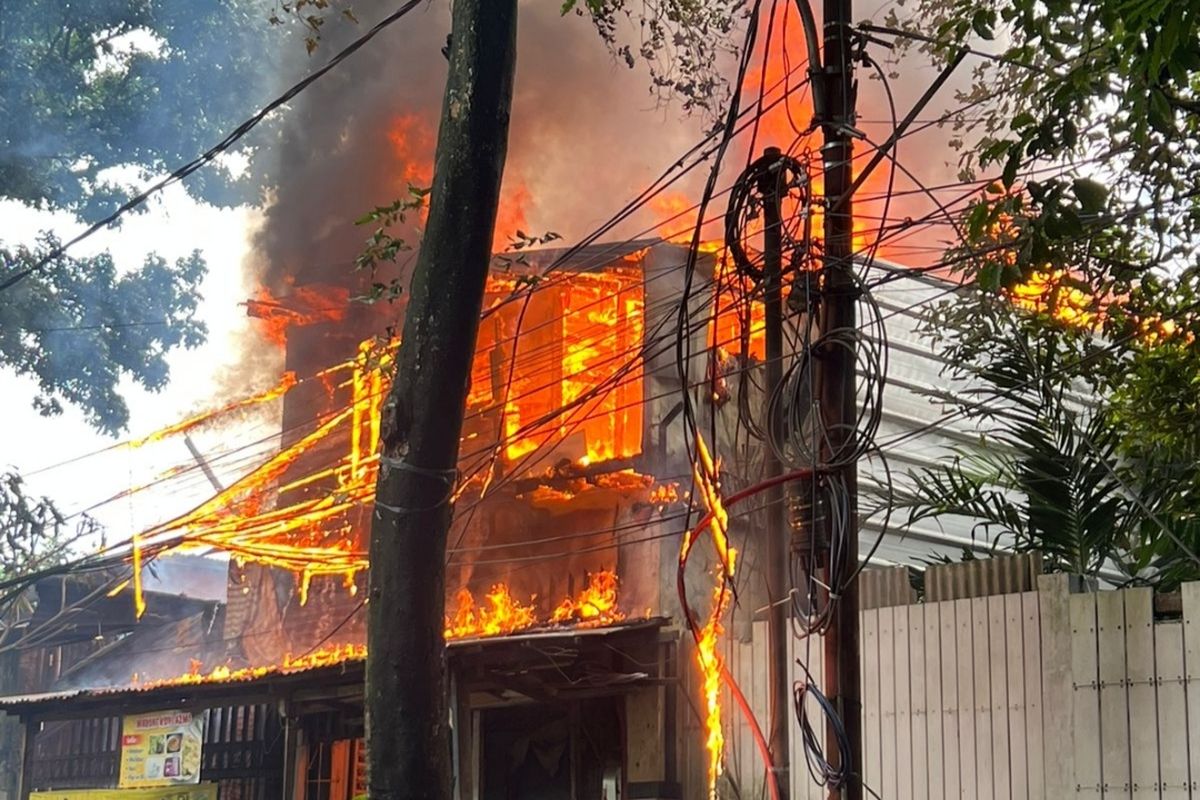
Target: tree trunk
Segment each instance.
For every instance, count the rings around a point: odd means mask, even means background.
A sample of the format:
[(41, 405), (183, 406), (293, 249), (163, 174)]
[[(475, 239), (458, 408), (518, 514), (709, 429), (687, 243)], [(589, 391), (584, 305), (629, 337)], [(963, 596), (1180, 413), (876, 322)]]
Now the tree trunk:
[(443, 631), (446, 538), (452, 515), (451, 498), (469, 376), (486, 279), (506, 149), (515, 59), (517, 0), (454, 0), (449, 72), (440, 125), (428, 222), (413, 276), (393, 385), (383, 408), (381, 461), (371, 533), (366, 700), (370, 798), (374, 800), (448, 800), (451, 796), (449, 721)]

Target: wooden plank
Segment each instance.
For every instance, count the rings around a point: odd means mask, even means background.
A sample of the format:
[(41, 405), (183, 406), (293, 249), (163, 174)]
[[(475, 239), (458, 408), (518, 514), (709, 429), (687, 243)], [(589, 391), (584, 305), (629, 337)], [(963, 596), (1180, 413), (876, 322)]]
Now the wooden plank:
[[(1044, 800), (1047, 796), (1045, 781), (1045, 747), (1042, 684), (1046, 674), (1042, 661), (1041, 642), (1041, 593), (1036, 590), (1021, 595), (1024, 631), (1024, 672), (1023, 683), (1025, 694), (1025, 750), (1028, 775), (1028, 795), (1031, 800)], [(1060, 706), (1069, 698), (1069, 694), (1065, 692), (1058, 695)]]
[(1044, 796), (1049, 799), (1073, 797), (1077, 786), (1074, 762), (1074, 747), (1072, 631), (1069, 609), (1070, 577), (1064, 574), (1041, 575), (1038, 580), (1038, 599), (1040, 662), (1038, 668), (1041, 675), (1043, 704), (1042, 713), (1044, 754)]
[(1128, 705), (1128, 719), (1130, 735), (1130, 781), (1132, 797), (1138, 800), (1159, 797), (1159, 776), (1154, 651), (1153, 590), (1147, 587), (1123, 590), (1125, 626)]
[(1190, 785), (1193, 796), (1200, 795), (1200, 582), (1192, 582), (1181, 586), (1183, 612), (1184, 640), (1185, 692), (1187, 700), (1187, 721)]
[[(791, 768), (791, 797), (804, 800), (823, 800), (824, 791), (813, 778), (808, 767), (799, 722), (793, 709), (791, 715), (791, 731), (790, 748), (792, 753)], [(823, 662), (823, 640), (819, 637), (800, 637), (791, 639), (791, 661), (794, 670), (793, 679), (796, 684), (807, 680), (810, 675), (819, 688), (824, 683)], [(825, 721), (816, 702), (810, 699), (805, 704), (808, 718), (816, 733), (819, 745), (823, 747), (824, 739)], [(873, 658), (868, 658), (864, 650), (860, 649), (860, 670), (865, 685), (870, 676), (868, 669), (874, 669)], [(807, 667), (807, 672), (800, 665)]]
[(975, 797), (977, 772), (975, 731), (977, 715), (975, 709), (975, 672), (973, 658), (973, 630), (970, 599), (954, 600), (956, 628), (957, 672), (957, 733), (959, 745), (959, 797), (965, 800)]
[(927, 696), (926, 664), (928, 656), (926, 638), (925, 612), (929, 606), (914, 604), (907, 607), (908, 617), (910, 668), (910, 698), (912, 786), (912, 797), (924, 800), (930, 797), (928, 776), (929, 750), (928, 723), (931, 718)]
[(1077, 792), (1085, 796), (1100, 793), (1102, 784), (1100, 741), (1101, 740), (1096, 619), (1096, 593), (1089, 592), (1068, 597), (1068, 608), (1071, 625), (1072, 726), (1076, 734), (1073, 738), (1073, 759)]
[[(808, 646), (808, 654), (810, 661), (813, 681), (823, 693), (826, 685), (824, 669), (824, 638), (812, 638)], [(816, 701), (809, 701), (808, 706), (809, 715), (813, 722), (818, 745), (829, 755), (825, 748), (827, 724)], [(801, 761), (805, 780), (808, 800), (825, 800), (827, 790), (814, 780), (808, 772), (808, 768)], [(865, 660), (865, 653), (859, 655)]]
[[(765, 734), (769, 729), (771, 718), (770, 697), (767, 665), (770, 661), (769, 639), (766, 620), (754, 623), (752, 656), (746, 670), (755, 674), (750, 701), (756, 717)], [(766, 768), (747, 726), (744, 737), (746, 742), (742, 757), (743, 788), (749, 787), (753, 796), (766, 796), (765, 786)]]
[(1029, 773), (1027, 764), (1026, 735), (1026, 715), (1024, 641), (1025, 630), (1023, 608), (1023, 594), (1008, 594), (1003, 596), (1006, 652), (1006, 666), (1007, 728), (1009, 751), (1010, 797), (1014, 800), (1029, 800)]
[(910, 632), (907, 606), (898, 606), (893, 608), (895, 676), (894, 680), (896, 712), (897, 766), (895, 797), (899, 800), (912, 800), (912, 766), (913, 754), (911, 701)]
[(330, 771), (329, 794), (330, 798), (344, 798), (349, 796), (349, 786), (351, 741), (343, 739), (332, 742), (330, 749)]
[(960, 797), (960, 780), (958, 718), (958, 652), (956, 638), (957, 633), (954, 602), (937, 603), (939, 622), (939, 651), (941, 703), (942, 759), (942, 797), (947, 800)]
[[(991, 737), (993, 789), (995, 800), (1008, 800), (1011, 796), (1011, 782), (1009, 742), (1008, 666), (1007, 657), (1008, 643), (1007, 638), (1006, 599), (1003, 593), (987, 597), (988, 629), (988, 656), (991, 684)], [(997, 576), (1003, 578), (1005, 573), (998, 571)]]
[(1157, 728), (1159, 747), (1160, 789), (1162, 800), (1185, 800), (1190, 797), (1189, 782), (1188, 749), (1189, 744), (1187, 702), (1184, 685), (1184, 641), (1182, 620), (1157, 623), (1154, 628), (1155, 681), (1157, 696)]
[(1126, 636), (1123, 595), (1118, 591), (1104, 591), (1096, 594), (1100, 693), (1101, 768), (1104, 798), (1129, 798), (1131, 788), (1128, 689), (1126, 685)]
[[(789, 797), (807, 800), (808, 782), (808, 775), (804, 760), (804, 754), (799, 726), (794, 709), (789, 715), (789, 762), (790, 766), (789, 781)], [(804, 641), (795, 636), (789, 636), (786, 643), (789, 672), (793, 686), (804, 679), (804, 673), (796, 662), (804, 656)], [(860, 676), (861, 674), (862, 660), (860, 652)]]
[(895, 670), (895, 636), (892, 608), (880, 609), (879, 624), (881, 735), (882, 766), (880, 777), (876, 782), (876, 789), (885, 798), (895, 797), (897, 793), (897, 748)]
[(932, 800), (945, 800), (945, 790), (943, 740), (943, 721), (941, 631), (941, 620), (942, 604), (926, 603), (923, 607), (924, 636), (923, 641), (925, 663), (924, 667), (925, 687), (927, 772), (926, 785), (927, 796)]
[(866, 661), (863, 672), (863, 704), (864, 721), (863, 744), (864, 750), (863, 781), (874, 788), (879, 786), (882, 768), (881, 753), (881, 717), (879, 651), (879, 609), (863, 611), (861, 620), (862, 648)]
[[(995, 754), (993, 742), (991, 694), (991, 653), (989, 645), (989, 597), (977, 597), (970, 601), (973, 655), (975, 726), (976, 784), (975, 799), (980, 800), (991, 800), (995, 797), (993, 769)], [(982, 570), (977, 584), (982, 588)]]

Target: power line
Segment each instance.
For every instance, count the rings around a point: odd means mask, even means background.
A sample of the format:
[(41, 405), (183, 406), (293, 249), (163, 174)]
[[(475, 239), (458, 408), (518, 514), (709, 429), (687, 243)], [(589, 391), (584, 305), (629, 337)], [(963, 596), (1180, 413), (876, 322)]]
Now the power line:
[(417, 7), (424, 0), (409, 0), (330, 59), (325, 65), (301, 80), (235, 128), (224, 138), (195, 159), (179, 167), (124, 203), (113, 212), (89, 226), (82, 232), (71, 239), (54, 247), (31, 266), (19, 271), (0, 282), (0, 291), (8, 289), (62, 256), (72, 247), (85, 240), (142, 204), (152, 196), (205, 166), (247, 134), (275, 110), (289, 102), (388, 27)]

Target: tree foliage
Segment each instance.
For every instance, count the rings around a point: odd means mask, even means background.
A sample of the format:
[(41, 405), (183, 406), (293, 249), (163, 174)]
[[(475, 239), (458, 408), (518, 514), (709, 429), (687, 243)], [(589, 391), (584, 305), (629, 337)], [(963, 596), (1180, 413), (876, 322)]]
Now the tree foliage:
[(0, 581), (5, 581), (62, 563), (69, 557), (74, 547), (86, 540), (103, 539), (102, 529), (96, 521), (84, 514), (69, 518), (60, 511), (50, 499), (30, 497), (21, 478), (13, 472), (0, 475)]
[[(145, 176), (165, 172), (202, 152), (227, 133), (263, 96), (264, 77), (272, 66), (264, 60), (267, 7), (252, 0), (108, 0), (80, 3), (33, 0), (0, 15), (0, 195), (35, 206), (68, 209), (88, 220), (102, 215), (133, 193), (132, 183)], [(195, 197), (220, 205), (234, 205), (256, 197), (252, 170), (240, 175), (218, 165), (194, 176), (185, 186)], [(254, 143), (244, 140), (234, 152), (248, 154)], [(112, 173), (112, 167), (134, 167), (134, 172)]]
[[(40, 209), (65, 210), (86, 221), (108, 214), (150, 178), (190, 160), (232, 129), (267, 94), (272, 65), (264, 56), (268, 22), (296, 9), (247, 0), (108, 0), (78, 4), (35, 0), (0, 16), (0, 197)], [(204, 263), (197, 253), (171, 266), (152, 254), (139, 269), (122, 273), (106, 253), (93, 258), (60, 257), (4, 291), (0, 311), (0, 364), (36, 380), (40, 391), (33, 404), (45, 414), (58, 414), (66, 403), (78, 406), (97, 429), (114, 435), (125, 427), (129, 413), (117, 387), (123, 375), (149, 390), (161, 389), (169, 379), (166, 356), (172, 348), (197, 346), (206, 330), (195, 318)], [(262, 170), (236, 170), (226, 161), (195, 174), (184, 186), (195, 199), (220, 205), (234, 205), (258, 199)], [(56, 241), (47, 235), (37, 242), (0, 243), (0, 277), (13, 276), (37, 261)], [(230, 153), (249, 158), (256, 140), (244, 139)], [(257, 134), (270, 137), (269, 121)]]
[[(1196, 490), (1199, 485), (1200, 411), (1194, 399), (1200, 368), (1194, 342), (1200, 331), (1197, 285), (1200, 269), (1200, 7), (1168, 0), (1087, 0), (1077, 3), (1018, 0), (919, 0), (891, 13), (890, 24), (942, 61), (966, 44), (994, 56), (977, 62), (956, 123), (963, 180), (995, 176), (962, 216), (964, 237), (947, 256), (970, 285), (955, 312), (940, 308), (931, 319), (952, 359), (959, 356), (974, 379), (988, 383), (994, 359), (1026, 352), (1038, 358), (1021, 362), (1026, 377), (1053, 375), (1061, 387), (1080, 389), (1088, 402), (1072, 405), (1063, 394), (1042, 393), (1019, 420), (1004, 415), (995, 419), (995, 436), (1004, 446), (985, 457), (1002, 492), (998, 507), (1016, 513), (1033, 538), (1013, 530), (1014, 540), (1051, 542), (1084, 521), (1095, 526), (1092, 558), (1063, 565), (1092, 572), (1101, 558), (1116, 558), (1132, 572), (1167, 583), (1200, 574), (1197, 558)], [(958, 460), (935, 474), (918, 474), (918, 490), (931, 492), (922, 513), (937, 514), (938, 504), (953, 496), (984, 512), (991, 495), (974, 460)], [(1050, 528), (1037, 526), (1040, 488), (1026, 479), (1049, 469), (1051, 460), (1059, 462), (1072, 516)], [(1044, 289), (1039, 312), (1013, 310), (1012, 293), (1039, 281)], [(995, 402), (1006, 409), (1015, 402), (1012, 385), (992, 383)], [(1008, 322), (1000, 328), (963, 310), (980, 310)], [(1079, 516), (1090, 507), (1106, 508), (1104, 520)], [(1100, 530), (1111, 516), (1113, 530)]]
[(1109, 394), (1101, 390), (1105, 376), (1080, 369), (1099, 353), (1089, 332), (1014, 307), (1008, 298), (975, 287), (931, 310), (924, 328), (946, 358), (945, 376), (953, 388), (932, 393), (947, 409), (980, 421), (981, 439), (973, 446), (958, 448), (934, 466), (913, 472), (899, 495), (911, 521), (948, 515), (973, 519), (976, 533), (995, 547), (1042, 551), (1050, 568), (1094, 576), (1104, 568), (1166, 587), (1200, 576), (1200, 566), (1190, 556), (1200, 548), (1200, 527), (1185, 505), (1165, 463), (1151, 451), (1134, 448)]
[[(119, 272), (111, 257), (106, 253), (90, 258), (61, 257), (49, 263), (45, 269), (5, 290), (0, 309), (0, 364), (37, 381), (39, 392), (33, 403), (44, 415), (61, 414), (64, 402), (78, 407), (97, 430), (114, 435), (125, 428), (130, 414), (118, 390), (123, 376), (150, 391), (162, 389), (170, 378), (166, 355), (176, 347), (192, 348), (202, 343), (207, 329), (195, 316), (200, 297), (197, 287), (207, 268), (197, 252), (171, 265), (158, 256), (150, 255), (138, 270)], [(36, 248), (0, 249), (0, 281), (36, 262), (44, 251), (54, 248), (58, 240), (45, 235)]]
[[(660, 101), (679, 99), (685, 110), (698, 109), (711, 114), (719, 112), (728, 97), (728, 86), (722, 71), (722, 59), (737, 51), (732, 35), (745, 16), (749, 5), (743, 0), (647, 0), (641, 3), (623, 0), (563, 0), (563, 14), (573, 12), (589, 16), (602, 39), (627, 66), (632, 68), (640, 61), (647, 65), (651, 73), (652, 89)], [(628, 42), (629, 31), (636, 31), (637, 42)]]

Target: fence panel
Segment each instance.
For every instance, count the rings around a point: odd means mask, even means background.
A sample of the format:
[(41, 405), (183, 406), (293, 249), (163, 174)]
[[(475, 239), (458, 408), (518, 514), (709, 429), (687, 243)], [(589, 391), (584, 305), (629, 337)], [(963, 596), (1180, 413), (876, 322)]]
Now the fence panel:
[(1008, 729), (1009, 719), (1007, 667), (1007, 632), (1005, 598), (1002, 594), (987, 597), (988, 633), (988, 660), (990, 668), (992, 784), (993, 797), (997, 800), (1011, 800), (1011, 778)]
[(1176, 621), (1156, 624), (1154, 634), (1155, 682), (1157, 696), (1160, 787), (1162, 800), (1185, 800), (1189, 795), (1187, 703), (1184, 688), (1184, 655), (1183, 622)]
[(1126, 639), (1128, 702), (1130, 741), (1133, 745), (1130, 754), (1130, 780), (1132, 797), (1138, 800), (1158, 797), (1159, 772), (1158, 757), (1157, 702), (1155, 688), (1153, 594), (1150, 588), (1136, 588), (1123, 592)]
[[(1200, 800), (1200, 583), (1184, 586), (1180, 602), (1159, 603), (1149, 588), (1071, 593), (1065, 576), (1042, 576), (1035, 591), (872, 608), (861, 612), (864, 749), (860, 772), (870, 792), (888, 800), (1055, 800), (1066, 797), (1141, 800)], [(768, 723), (766, 624), (755, 623), (750, 641), (728, 643), (730, 666), (763, 726)], [(763, 795), (762, 763), (747, 726), (730, 703), (728, 759), (732, 782), (744, 797)], [(799, 723), (793, 718), (791, 752), (792, 798), (816, 800), (828, 794), (807, 773)], [(823, 641), (795, 638), (789, 660), (807, 665), (819, 687), (823, 682)], [(826, 747), (824, 719), (814, 700), (806, 708), (821, 746)], [(1155, 619), (1156, 613), (1170, 615), (1172, 607), (1183, 619)], [(804, 679), (803, 668), (796, 666), (796, 680)]]
[(912, 766), (913, 754), (911, 700), (911, 674), (909, 654), (910, 650), (911, 634), (908, 623), (908, 608), (903, 606), (893, 607), (893, 623), (895, 686), (895, 733), (897, 748), (897, 770), (894, 796), (898, 800), (912, 800)]
[(928, 778), (928, 760), (929, 754), (927, 685), (925, 672), (927, 656), (927, 647), (925, 641), (924, 607), (920, 605), (908, 606), (908, 627), (910, 639), (909, 657), (910, 667), (910, 709), (912, 774), (911, 779), (911, 796), (920, 800), (925, 800), (929, 797)]
[(880, 705), (882, 766), (880, 778), (876, 783), (882, 796), (886, 798), (895, 798), (897, 791), (897, 743), (896, 716), (894, 620), (892, 608), (882, 608), (879, 613)]
[(975, 734), (975, 675), (971, 600), (954, 600), (956, 628), (955, 647), (957, 651), (957, 695), (958, 701), (957, 712), (959, 747), (959, 797), (965, 800), (975, 797), (977, 781)]
[(1189, 789), (1193, 796), (1200, 793), (1200, 581), (1182, 586), (1184, 650), (1184, 687), (1187, 703), (1187, 723), (1186, 727), (1189, 755)]
[(1099, 705), (1098, 676), (1097, 608), (1094, 594), (1070, 595), (1068, 602), (1071, 628), (1071, 671), (1073, 688), (1072, 719), (1074, 773), (1077, 790), (1081, 794), (1100, 793), (1103, 782), (1099, 735), (1101, 718)]
[(1045, 744), (1043, 708), (1043, 671), (1041, 657), (1041, 605), (1039, 592), (1028, 592), (1021, 595), (1021, 607), (1023, 618), (1023, 655), (1024, 659), (1022, 680), (1025, 696), (1025, 718), (1024, 739), (1028, 780), (1028, 800), (1044, 800), (1047, 796), (1045, 781)]
[(863, 695), (864, 709), (864, 781), (877, 791), (880, 784), (882, 769), (880, 702), (879, 639), (879, 608), (863, 612), (861, 629), (863, 643), (862, 650), (865, 660), (863, 673), (864, 679)]
[(1026, 726), (1024, 645), (1023, 594), (1009, 594), (1002, 597), (1004, 610), (1007, 683), (1006, 687), (1008, 710), (1007, 717), (1010, 775), (1010, 795), (1013, 800), (1029, 800), (1029, 778), (1025, 737)]
[(942, 673), (941, 618), (943, 604), (931, 603), (924, 605), (923, 612), (925, 659), (924, 673), (925, 679), (926, 735), (927, 767), (927, 796), (932, 800), (946, 800), (945, 791), (943, 721), (945, 707), (942, 698), (943, 677)]
[(993, 768), (994, 754), (992, 739), (991, 682), (991, 652), (989, 646), (989, 597), (978, 597), (970, 601), (971, 620), (973, 630), (972, 634), (974, 685), (976, 784), (975, 798), (979, 800), (994, 800)]
[(1130, 751), (1126, 665), (1124, 605), (1122, 593), (1114, 592), (1096, 592), (1099, 691), (1100, 703), (1100, 731), (1103, 786), (1103, 797), (1115, 800), (1129, 798), (1130, 772)]
[(940, 618), (939, 657), (940, 662), (942, 706), (941, 721), (942, 725), (943, 797), (947, 800), (954, 800), (961, 796), (960, 740), (958, 714), (958, 663), (956, 611), (957, 603), (952, 601), (935, 604)]

